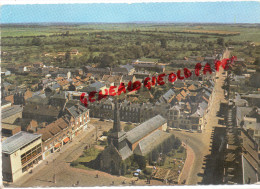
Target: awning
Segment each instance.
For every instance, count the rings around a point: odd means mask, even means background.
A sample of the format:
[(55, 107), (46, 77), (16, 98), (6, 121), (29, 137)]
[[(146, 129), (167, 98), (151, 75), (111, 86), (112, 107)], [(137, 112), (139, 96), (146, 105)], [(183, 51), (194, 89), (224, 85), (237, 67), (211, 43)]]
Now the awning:
[(54, 146), (56, 148), (57, 148), (61, 146), (61, 143), (59, 143)]
[(70, 140), (69, 137), (66, 138), (62, 141), (65, 142), (65, 143), (69, 141)]

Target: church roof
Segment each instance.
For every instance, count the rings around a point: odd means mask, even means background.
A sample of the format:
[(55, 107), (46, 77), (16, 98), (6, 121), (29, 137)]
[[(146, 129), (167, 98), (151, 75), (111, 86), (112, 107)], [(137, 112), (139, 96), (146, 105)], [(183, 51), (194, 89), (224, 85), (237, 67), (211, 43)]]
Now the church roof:
[(122, 158), (122, 160), (124, 160), (131, 156), (133, 153), (134, 152), (130, 149), (128, 145), (127, 145), (120, 150), (119, 151), (120, 154)]
[(167, 122), (165, 118), (164, 118), (160, 115), (158, 115), (154, 117), (141, 124), (128, 132), (127, 133), (127, 139), (130, 143), (134, 143), (140, 140), (141, 139)]
[(160, 130), (156, 130), (156, 131), (146, 137), (139, 142), (137, 147), (135, 148), (134, 153), (138, 155), (144, 156), (148, 154), (150, 152), (158, 145), (164, 141), (166, 139), (172, 135), (170, 134)]

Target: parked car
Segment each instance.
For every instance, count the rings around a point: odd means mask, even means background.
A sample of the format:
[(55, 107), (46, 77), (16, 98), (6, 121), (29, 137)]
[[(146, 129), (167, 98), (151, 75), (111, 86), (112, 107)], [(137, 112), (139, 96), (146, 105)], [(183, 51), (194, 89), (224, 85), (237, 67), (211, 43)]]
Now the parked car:
[(138, 176), (140, 175), (141, 171), (141, 169), (136, 169), (138, 170), (134, 171), (133, 176), (139, 177)]

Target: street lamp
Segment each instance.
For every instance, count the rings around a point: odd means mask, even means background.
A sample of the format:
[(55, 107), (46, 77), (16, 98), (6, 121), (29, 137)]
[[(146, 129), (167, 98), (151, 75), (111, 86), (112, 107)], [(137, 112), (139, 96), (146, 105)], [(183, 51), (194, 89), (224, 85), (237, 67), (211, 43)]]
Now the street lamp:
[(56, 159), (54, 159), (53, 162), (53, 168), (54, 172), (53, 179), (53, 183), (56, 183), (56, 181), (55, 168), (54, 163)]

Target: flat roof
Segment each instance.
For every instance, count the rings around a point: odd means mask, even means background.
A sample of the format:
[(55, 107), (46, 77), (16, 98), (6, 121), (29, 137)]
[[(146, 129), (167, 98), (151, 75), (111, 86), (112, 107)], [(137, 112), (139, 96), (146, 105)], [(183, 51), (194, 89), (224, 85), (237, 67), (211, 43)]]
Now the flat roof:
[(22, 127), (18, 125), (15, 125), (7, 123), (1, 123), (2, 130), (3, 129), (7, 129), (12, 130), (18, 127)]
[(19, 149), (33, 141), (38, 138), (41, 137), (41, 134), (30, 133), (22, 131), (8, 138), (2, 142), (2, 152), (4, 153), (11, 154)]
[(1, 114), (2, 112), (2, 119), (4, 119), (11, 116), (21, 112), (23, 111), (23, 107), (22, 107), (19, 105), (13, 105), (13, 106), (2, 109)]

